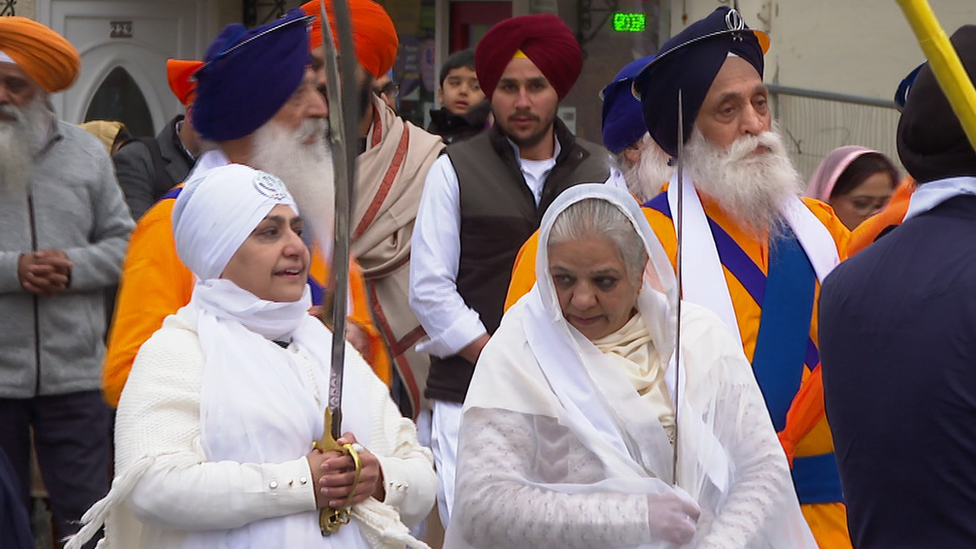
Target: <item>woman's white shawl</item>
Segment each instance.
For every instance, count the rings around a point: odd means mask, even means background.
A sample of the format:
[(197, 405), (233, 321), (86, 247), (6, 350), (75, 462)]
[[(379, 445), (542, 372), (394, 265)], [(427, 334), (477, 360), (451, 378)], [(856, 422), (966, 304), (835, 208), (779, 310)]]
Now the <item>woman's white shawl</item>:
[(579, 185), (563, 193), (546, 213), (540, 234), (536, 287), (508, 312), (480, 358), (465, 401), (459, 446), (456, 501), (445, 548), (529, 547), (533, 548), (674, 547), (653, 537), (648, 518), (655, 512), (655, 496), (672, 491), (672, 447), (662, 426), (620, 371), (591, 343), (563, 319), (548, 272), (547, 243), (552, 222), (568, 205), (590, 197), (609, 201), (625, 213), (643, 239), (650, 257), (637, 307), (663, 360), (672, 357), (665, 376), (672, 397), (679, 392), (677, 484), (703, 508), (696, 535), (688, 547), (777, 548), (817, 547), (799, 510), (788, 467), (747, 359), (719, 319), (705, 308), (683, 303), (680, 383), (675, 384), (674, 343), (674, 278), (668, 260), (633, 198), (621, 190), (598, 185)]

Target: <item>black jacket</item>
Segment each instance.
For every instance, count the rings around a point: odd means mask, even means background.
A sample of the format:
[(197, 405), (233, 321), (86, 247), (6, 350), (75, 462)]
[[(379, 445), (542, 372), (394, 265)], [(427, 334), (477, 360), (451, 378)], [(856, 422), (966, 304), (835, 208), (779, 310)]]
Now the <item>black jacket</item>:
[(827, 416), (831, 427), (854, 547), (859, 549), (972, 547), (976, 535), (976, 303), (976, 196), (953, 197), (930, 211), (914, 217), (835, 269), (823, 284), (820, 301), (819, 334)]
[(490, 104), (487, 100), (472, 106), (466, 114), (462, 115), (453, 114), (445, 108), (430, 111), (431, 121), (427, 128), (428, 132), (441, 136), (445, 143), (450, 144), (472, 137), (485, 130), (487, 126), (487, 120), (490, 113)]
[[(176, 125), (185, 118), (180, 115), (170, 121), (154, 140), (135, 139), (122, 146), (113, 157), (118, 181), (122, 188), (133, 219), (138, 220), (157, 200), (174, 186), (184, 182), (195, 161), (184, 149), (176, 131)], [(159, 161), (153, 158), (158, 155)]]

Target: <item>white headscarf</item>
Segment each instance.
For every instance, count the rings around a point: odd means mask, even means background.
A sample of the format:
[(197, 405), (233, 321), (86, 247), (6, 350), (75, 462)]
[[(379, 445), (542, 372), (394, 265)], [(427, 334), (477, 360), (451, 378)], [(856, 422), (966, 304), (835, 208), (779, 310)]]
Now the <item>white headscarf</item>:
[[(698, 534), (689, 546), (717, 543), (716, 547), (783, 548), (816, 547), (801, 514), (785, 459), (754, 378), (741, 349), (715, 315), (701, 307), (683, 303), (681, 359), (677, 369), (673, 355), (677, 289), (670, 262), (636, 202), (627, 192), (604, 185), (578, 185), (559, 195), (542, 219), (536, 264), (537, 284), (508, 312), (480, 358), (465, 401), (458, 460), (457, 498), (445, 548), (509, 546), (519, 536), (536, 549), (579, 547), (673, 547), (646, 533), (649, 516), (655, 516), (658, 498), (681, 488), (702, 508)], [(672, 479), (672, 447), (656, 413), (609, 358), (564, 319), (549, 270), (548, 244), (553, 223), (569, 206), (586, 199), (602, 199), (618, 207), (640, 236), (649, 257), (636, 306), (666, 369), (665, 380), (672, 398), (679, 392), (677, 444), (679, 453), (677, 480)], [(646, 516), (634, 516), (635, 496), (647, 498)], [(508, 523), (494, 525), (503, 516)]]
[[(243, 463), (281, 463), (303, 457), (311, 450), (311, 443), (322, 436), (330, 369), (331, 333), (307, 312), (312, 302), (307, 285), (301, 298), (293, 302), (264, 301), (220, 276), (230, 259), (270, 210), (281, 203), (296, 208), (292, 198), (279, 178), (236, 163), (211, 170), (189, 183), (177, 199), (173, 214), (174, 235), (179, 258), (199, 277), (187, 310), (196, 317), (196, 326), (205, 361), (200, 400), (202, 448), (207, 462), (228, 460)], [(321, 536), (315, 511), (254, 522), (232, 530), (187, 532), (183, 549), (250, 547), (324, 548), (331, 547), (367, 548), (355, 520), (330, 538)], [(344, 407), (343, 431), (354, 431), (362, 444), (369, 445), (371, 413), (350, 399)], [(271, 340), (291, 341), (288, 349), (281, 348)], [(361, 383), (347, 376), (346, 383)]]
[(240, 164), (229, 164), (211, 170), (188, 182), (176, 200), (172, 214), (173, 228), (177, 252), (181, 261), (202, 281), (218, 278), (231, 258), (261, 220), (277, 205), (287, 205), (297, 212), (295, 202), (280, 179), (274, 176)]

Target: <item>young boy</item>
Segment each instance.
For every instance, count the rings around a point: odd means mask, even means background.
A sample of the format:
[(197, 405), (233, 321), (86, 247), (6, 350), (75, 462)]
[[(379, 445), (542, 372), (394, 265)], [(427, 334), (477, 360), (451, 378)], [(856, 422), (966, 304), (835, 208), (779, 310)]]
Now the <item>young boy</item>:
[(440, 85), (438, 91), (438, 101), (442, 104), (442, 108), (430, 111), (431, 121), (427, 130), (440, 136), (448, 144), (474, 136), (485, 128), (490, 111), (490, 105), (485, 99), (485, 93), (481, 90), (474, 68), (474, 50), (468, 49), (451, 54), (440, 69)]

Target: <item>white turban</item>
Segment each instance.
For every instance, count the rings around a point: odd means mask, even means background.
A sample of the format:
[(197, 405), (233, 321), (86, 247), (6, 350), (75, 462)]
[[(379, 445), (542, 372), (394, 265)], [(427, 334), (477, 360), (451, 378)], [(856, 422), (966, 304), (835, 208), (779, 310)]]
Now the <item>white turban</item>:
[(281, 180), (275, 176), (240, 164), (231, 164), (210, 170), (188, 183), (177, 198), (172, 218), (176, 250), (182, 262), (202, 281), (219, 278), (229, 261), (253, 230), (276, 204), (288, 205), (297, 212), (294, 200)]

